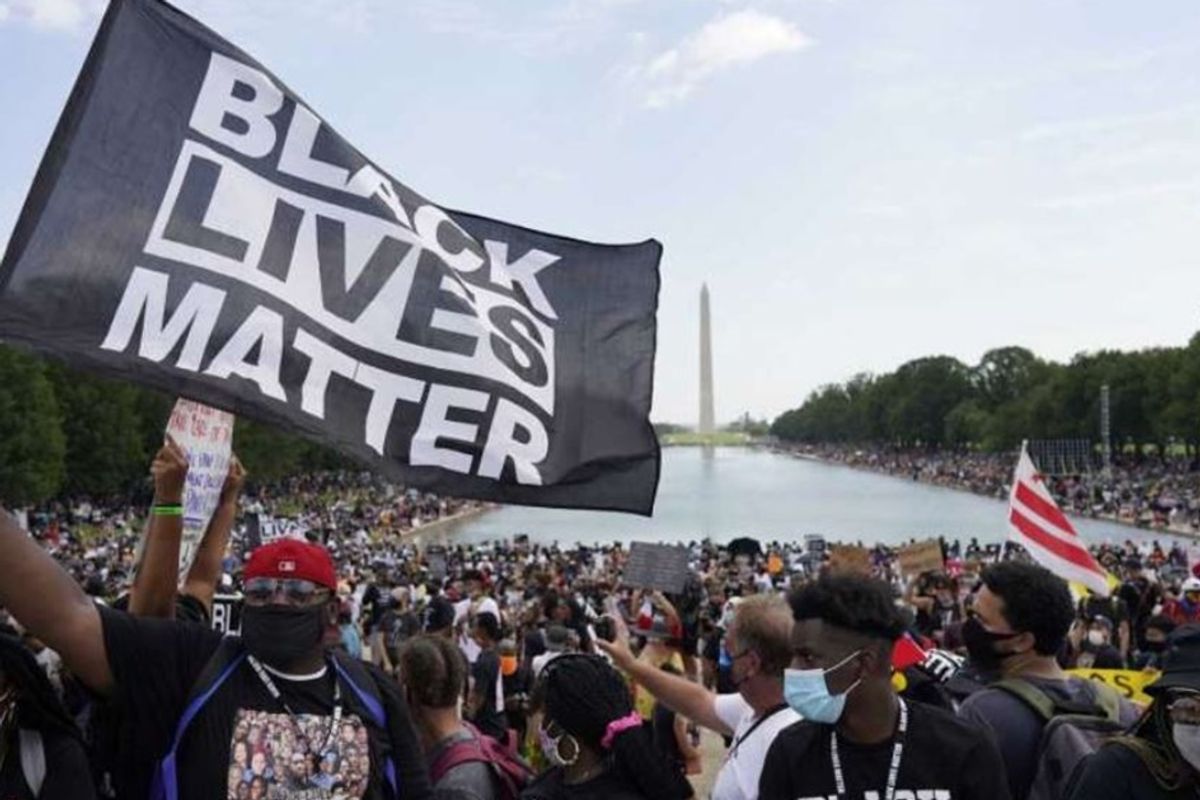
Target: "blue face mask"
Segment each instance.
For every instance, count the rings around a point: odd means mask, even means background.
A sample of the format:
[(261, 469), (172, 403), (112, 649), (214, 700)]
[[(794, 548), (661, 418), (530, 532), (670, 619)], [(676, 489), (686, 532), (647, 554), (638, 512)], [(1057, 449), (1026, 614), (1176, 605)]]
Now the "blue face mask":
[(805, 719), (820, 723), (833, 724), (839, 720), (843, 712), (848, 695), (859, 683), (862, 679), (857, 680), (841, 694), (834, 695), (830, 693), (826, 681), (826, 675), (838, 669), (860, 654), (860, 650), (851, 654), (837, 664), (827, 670), (817, 669), (806, 670), (786, 669), (784, 675), (784, 695), (789, 706)]

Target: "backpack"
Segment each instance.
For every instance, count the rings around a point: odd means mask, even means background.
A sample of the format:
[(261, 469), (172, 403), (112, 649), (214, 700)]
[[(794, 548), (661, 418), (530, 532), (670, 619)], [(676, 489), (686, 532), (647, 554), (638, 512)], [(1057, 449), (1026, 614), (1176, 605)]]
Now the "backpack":
[(479, 762), (488, 764), (497, 782), (500, 800), (516, 800), (534, 776), (534, 771), (525, 761), (492, 737), (483, 734), (470, 723), (464, 722), (464, 726), (471, 732), (473, 739), (455, 742), (444, 750), (430, 766), (430, 782), (436, 785), (451, 769), (465, 763)]
[[(247, 653), (238, 636), (226, 636), (205, 665), (190, 690), (167, 753), (159, 762), (153, 774), (150, 792), (150, 800), (178, 800), (179, 784), (177, 772), (177, 753), (185, 733), (197, 714), (246, 658)], [(350, 688), (368, 714), (370, 722), (378, 729), (386, 733), (388, 729), (388, 717), (374, 680), (361, 662), (350, 658), (340, 651), (332, 650), (331, 654), (337, 679)], [(393, 757), (389, 754), (385, 756), (382, 770), (386, 785), (390, 787), (392, 796), (396, 800), (400, 798), (396, 768)]]
[(1031, 708), (1044, 722), (1038, 748), (1038, 762), (1027, 800), (1061, 800), (1065, 798), (1073, 777), (1086, 758), (1095, 752), (1108, 740), (1122, 733), (1126, 729), (1120, 720), (1120, 697), (1116, 691), (1104, 684), (1094, 683), (1097, 698), (1093, 704), (1064, 701), (1053, 698), (1031, 683), (1020, 679), (1006, 679), (991, 686), (1015, 696)]

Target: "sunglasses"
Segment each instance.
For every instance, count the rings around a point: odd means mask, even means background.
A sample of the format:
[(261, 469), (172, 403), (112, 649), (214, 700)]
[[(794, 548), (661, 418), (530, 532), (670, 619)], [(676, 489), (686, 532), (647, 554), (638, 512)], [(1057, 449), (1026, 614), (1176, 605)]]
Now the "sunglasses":
[(268, 603), (281, 593), (286, 603), (296, 605), (306, 605), (312, 603), (315, 597), (330, 594), (327, 588), (305, 579), (281, 579), (261, 577), (247, 581), (243, 591), (246, 602), (252, 605), (260, 605)]
[(1167, 695), (1167, 708), (1173, 722), (1195, 725), (1200, 723), (1200, 693), (1183, 690), (1176, 690)]

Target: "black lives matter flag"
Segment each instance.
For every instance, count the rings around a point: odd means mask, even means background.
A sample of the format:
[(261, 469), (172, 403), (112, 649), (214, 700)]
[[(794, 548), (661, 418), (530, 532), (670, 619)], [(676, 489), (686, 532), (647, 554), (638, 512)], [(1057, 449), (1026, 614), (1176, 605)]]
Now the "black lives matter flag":
[(528, 504), (651, 512), (657, 482), (660, 453), (649, 421), (661, 248), (656, 242), (607, 247), (554, 236), (436, 206), (382, 171), (337, 134), (262, 65), (188, 16), (157, 0), (112, 1), (32, 187), (0, 269), (0, 335), (89, 369), (126, 378), (291, 429), (361, 458), (399, 480), (446, 494)]

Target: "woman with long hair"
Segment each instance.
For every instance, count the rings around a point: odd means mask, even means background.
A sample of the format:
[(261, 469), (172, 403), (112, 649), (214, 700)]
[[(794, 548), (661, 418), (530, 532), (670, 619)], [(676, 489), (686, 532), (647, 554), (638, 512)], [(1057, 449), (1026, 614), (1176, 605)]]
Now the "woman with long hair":
[(640, 715), (633, 709), (627, 685), (618, 672), (599, 656), (584, 654), (565, 654), (551, 661), (543, 671), (535, 691), (535, 705), (543, 714), (539, 736), (542, 749), (551, 767), (521, 794), (523, 800), (680, 800), (692, 794), (686, 780), (664, 761), (644, 730)]
[(1171, 638), (1160, 678), (1144, 690), (1154, 700), (1128, 734), (1111, 740), (1086, 762), (1069, 795), (1069, 800), (1174, 800), (1200, 797), (1200, 627), (1190, 626), (1177, 631)]

